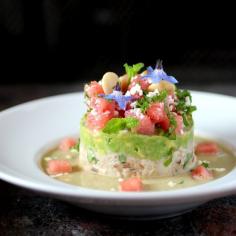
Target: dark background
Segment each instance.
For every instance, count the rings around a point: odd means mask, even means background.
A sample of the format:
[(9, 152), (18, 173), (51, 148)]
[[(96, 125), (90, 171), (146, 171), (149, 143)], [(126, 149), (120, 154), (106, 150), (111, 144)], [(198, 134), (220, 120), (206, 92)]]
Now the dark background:
[(72, 82), (99, 79), (105, 71), (113, 70), (122, 74), (122, 65), (126, 62), (131, 64), (142, 61), (147, 65), (155, 65), (155, 61), (159, 58), (163, 59), (165, 68), (170, 74), (174, 74), (183, 83), (217, 82), (232, 83), (236, 74), (235, 68), (236, 62), (235, 25), (235, 18), (234, 7), (222, 2), (212, 4), (208, 6), (204, 3), (191, 1), (187, 4), (175, 5), (170, 1), (146, 1), (124, 0), (115, 1), (69, 0), (65, 1), (53, 0), (30, 1), (22, 0), (0, 0), (0, 83), (5, 84)]

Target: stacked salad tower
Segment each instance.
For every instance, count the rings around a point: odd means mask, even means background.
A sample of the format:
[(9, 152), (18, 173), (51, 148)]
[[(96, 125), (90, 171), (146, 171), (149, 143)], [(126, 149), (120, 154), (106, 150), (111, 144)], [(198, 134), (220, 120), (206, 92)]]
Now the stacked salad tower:
[(192, 100), (190, 92), (186, 90), (181, 90), (176, 87), (178, 81), (172, 76), (167, 75), (163, 69), (161, 61), (158, 61), (155, 68), (149, 67), (145, 68), (143, 63), (139, 63), (132, 66), (124, 64), (125, 74), (119, 77), (116, 73), (110, 72), (105, 73), (100, 81), (93, 81), (85, 85), (85, 99), (88, 109), (81, 121), (80, 130), (80, 152), (79, 165), (82, 169), (93, 171), (99, 174), (111, 176), (129, 177), (136, 176), (146, 177), (171, 176), (187, 172), (194, 168), (197, 160), (194, 154), (193, 137), (193, 125), (192, 112), (196, 110), (196, 107), (191, 105)]

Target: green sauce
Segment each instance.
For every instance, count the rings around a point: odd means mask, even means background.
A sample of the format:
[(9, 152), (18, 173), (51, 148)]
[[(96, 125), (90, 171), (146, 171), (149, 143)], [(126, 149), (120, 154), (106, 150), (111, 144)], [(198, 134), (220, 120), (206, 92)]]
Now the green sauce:
[[(196, 180), (191, 177), (191, 172), (189, 172), (175, 176), (168, 177), (142, 178), (144, 186), (144, 191), (157, 191), (178, 189), (195, 186), (201, 184), (214, 180), (218, 178), (222, 177), (230, 172), (235, 167), (236, 163), (236, 158), (234, 154), (234, 151), (227, 147), (226, 145), (218, 144), (220, 148), (220, 153), (213, 155), (199, 155), (198, 160), (208, 163), (208, 165), (213, 174), (213, 179), (209, 180)], [(118, 191), (119, 181), (119, 177), (111, 177), (97, 174), (96, 170), (92, 171), (86, 171), (79, 169), (78, 164), (79, 153), (73, 151), (63, 152), (58, 149), (53, 149), (45, 154), (42, 158), (41, 163), (42, 169), (46, 172), (47, 165), (48, 161), (53, 159), (68, 160), (73, 167), (73, 171), (70, 173), (56, 176), (52, 177), (63, 182), (77, 186), (88, 188), (104, 190), (113, 191)], [(195, 142), (197, 143), (204, 140), (200, 138), (196, 138)]]

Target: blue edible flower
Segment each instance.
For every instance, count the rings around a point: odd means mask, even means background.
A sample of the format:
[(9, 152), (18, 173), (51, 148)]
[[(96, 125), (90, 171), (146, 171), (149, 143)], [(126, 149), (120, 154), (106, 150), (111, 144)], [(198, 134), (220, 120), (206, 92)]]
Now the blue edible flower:
[(111, 94), (105, 95), (101, 94), (100, 96), (105, 98), (106, 99), (113, 100), (117, 102), (121, 110), (125, 110), (127, 103), (132, 100), (132, 96), (124, 95), (123, 95), (121, 91), (114, 90)]
[(168, 76), (163, 69), (162, 66), (157, 65), (155, 69), (153, 69), (150, 65), (147, 69), (147, 74), (144, 76), (142, 76), (142, 79), (146, 78), (150, 78), (152, 82), (153, 83), (157, 83), (161, 81), (162, 80), (164, 80), (174, 84), (179, 82), (172, 76)]

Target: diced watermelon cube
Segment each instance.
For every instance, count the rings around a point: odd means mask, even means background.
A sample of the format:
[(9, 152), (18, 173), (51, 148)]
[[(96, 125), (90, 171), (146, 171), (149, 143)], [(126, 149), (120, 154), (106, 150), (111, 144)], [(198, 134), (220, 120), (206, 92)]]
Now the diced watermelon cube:
[(92, 81), (90, 84), (85, 87), (85, 91), (90, 98), (94, 97), (100, 94), (104, 94), (104, 92), (102, 86), (97, 82), (96, 81)]
[(191, 174), (193, 179), (200, 180), (205, 180), (212, 179), (213, 177), (212, 173), (205, 168), (204, 166), (200, 165), (201, 166), (197, 166), (194, 170), (192, 170)]
[(141, 178), (137, 177), (133, 177), (128, 179), (127, 179), (120, 182), (120, 190), (123, 191), (131, 191), (138, 192), (143, 190), (143, 186)]
[(76, 142), (77, 141), (73, 138), (66, 138), (62, 140), (61, 141), (59, 145), (59, 149), (62, 151), (66, 151), (65, 152), (67, 151), (74, 146), (75, 146)]
[(65, 173), (68, 173), (72, 171), (72, 167), (69, 161), (67, 160), (52, 160), (48, 161), (47, 169), (46, 170), (49, 175), (53, 175)]
[(212, 155), (217, 154), (220, 150), (219, 146), (214, 142), (211, 142), (208, 141), (204, 142), (198, 143), (196, 147), (195, 148), (195, 153), (197, 154), (201, 154)]

